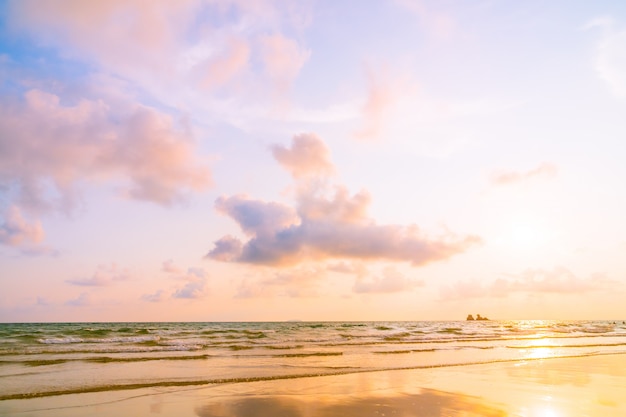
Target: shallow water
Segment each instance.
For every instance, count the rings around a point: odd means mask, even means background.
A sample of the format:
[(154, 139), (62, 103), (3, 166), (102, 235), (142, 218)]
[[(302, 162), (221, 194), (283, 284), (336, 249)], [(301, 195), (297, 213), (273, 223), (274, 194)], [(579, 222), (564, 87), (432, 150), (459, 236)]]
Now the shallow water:
[(591, 356), (626, 352), (626, 323), (607, 321), (464, 321), (460, 322), (360, 322), (194, 323), (90, 323), (0, 324), (0, 400), (48, 396), (84, 392), (112, 391), (145, 387), (198, 385), (228, 382), (266, 380), (342, 374), (382, 370), (456, 366), (468, 364), (528, 360), (556, 357)]

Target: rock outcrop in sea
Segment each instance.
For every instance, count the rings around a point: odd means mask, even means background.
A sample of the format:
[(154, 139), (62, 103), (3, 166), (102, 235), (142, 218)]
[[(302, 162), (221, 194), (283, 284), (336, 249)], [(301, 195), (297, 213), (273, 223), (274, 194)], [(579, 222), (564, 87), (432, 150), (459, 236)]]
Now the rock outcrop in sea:
[(481, 321), (490, 320), (486, 317), (483, 317), (479, 314), (478, 313), (475, 319), (473, 316), (474, 315), (469, 314), (466, 319), (468, 321), (472, 321), (476, 320)]

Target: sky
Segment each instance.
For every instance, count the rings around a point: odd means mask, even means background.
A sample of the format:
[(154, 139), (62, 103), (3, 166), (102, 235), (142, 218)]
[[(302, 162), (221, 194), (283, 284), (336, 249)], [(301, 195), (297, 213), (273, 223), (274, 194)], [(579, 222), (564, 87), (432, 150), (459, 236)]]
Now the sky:
[(0, 321), (270, 321), (295, 320), (459, 320), (476, 313), (495, 319), (625, 319), (626, 290), (626, 5), (623, 1), (395, 0), (334, 1), (318, 0), (122, 0), (0, 1)]

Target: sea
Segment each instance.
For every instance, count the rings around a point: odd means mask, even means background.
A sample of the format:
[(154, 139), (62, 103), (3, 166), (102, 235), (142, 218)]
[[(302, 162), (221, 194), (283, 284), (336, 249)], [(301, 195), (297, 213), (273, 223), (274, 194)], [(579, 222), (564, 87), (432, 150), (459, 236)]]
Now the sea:
[(544, 360), (560, 357), (575, 357), (626, 353), (626, 323), (622, 321), (559, 321), (541, 320), (491, 321), (340, 322), (258, 322), (106, 323), (0, 323), (0, 400), (19, 399), (156, 387), (179, 387), (283, 379), (311, 378), (319, 376), (392, 370), (458, 366), (483, 363)]

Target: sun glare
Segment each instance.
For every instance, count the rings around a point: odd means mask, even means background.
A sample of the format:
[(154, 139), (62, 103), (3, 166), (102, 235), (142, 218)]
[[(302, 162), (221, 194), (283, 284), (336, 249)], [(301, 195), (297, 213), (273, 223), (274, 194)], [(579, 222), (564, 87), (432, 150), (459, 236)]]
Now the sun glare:
[(537, 413), (537, 417), (560, 417), (563, 415), (551, 407), (542, 407), (544, 408), (539, 409)]
[(525, 247), (533, 247), (542, 242), (542, 234), (538, 230), (534, 229), (528, 224), (521, 223), (513, 226), (511, 232), (511, 239), (514, 244), (518, 246)]

